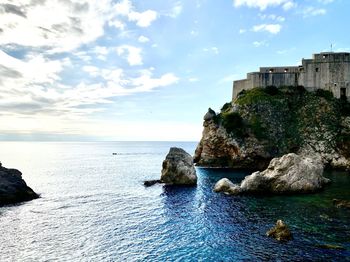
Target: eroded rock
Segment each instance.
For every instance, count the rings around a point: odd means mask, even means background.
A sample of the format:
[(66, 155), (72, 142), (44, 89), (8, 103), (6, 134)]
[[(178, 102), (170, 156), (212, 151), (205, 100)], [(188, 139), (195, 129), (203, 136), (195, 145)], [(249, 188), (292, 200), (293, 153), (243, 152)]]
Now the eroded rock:
[(266, 232), (266, 234), (268, 237), (272, 237), (279, 241), (288, 241), (292, 239), (292, 235), (291, 232), (286, 224), (281, 220), (277, 220), (276, 225), (272, 228)]
[(163, 162), (162, 167), (161, 181), (166, 184), (171, 185), (197, 185), (197, 177), (195, 168), (193, 162), (193, 157), (184, 150), (180, 148), (172, 147)]
[(213, 191), (216, 192), (221, 192), (230, 195), (236, 195), (240, 193), (240, 187), (237, 185), (231, 182), (230, 180), (226, 178), (223, 178), (217, 182), (214, 187)]

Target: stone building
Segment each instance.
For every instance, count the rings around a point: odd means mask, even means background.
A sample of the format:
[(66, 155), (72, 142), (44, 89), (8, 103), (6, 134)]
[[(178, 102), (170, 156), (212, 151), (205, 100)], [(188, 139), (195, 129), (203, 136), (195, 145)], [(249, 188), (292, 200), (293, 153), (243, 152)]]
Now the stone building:
[(246, 79), (234, 81), (233, 84), (233, 100), (237, 97), (238, 93), (244, 90), (248, 90), (257, 87), (261, 87), (274, 86), (278, 87), (283, 86), (302, 86), (309, 91), (313, 91), (320, 89), (331, 91), (336, 98), (340, 98), (350, 100), (350, 53), (340, 52), (323, 52), (325, 53), (314, 54), (312, 59), (302, 59), (302, 65), (298, 66), (272, 67), (260, 67), (259, 72), (248, 73)]

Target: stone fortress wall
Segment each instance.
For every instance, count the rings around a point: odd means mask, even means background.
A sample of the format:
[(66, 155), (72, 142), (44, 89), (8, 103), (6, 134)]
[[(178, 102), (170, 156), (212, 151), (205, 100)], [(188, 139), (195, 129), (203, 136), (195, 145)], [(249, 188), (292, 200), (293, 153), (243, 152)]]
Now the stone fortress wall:
[(302, 65), (298, 66), (272, 67), (260, 67), (259, 72), (248, 73), (246, 79), (234, 81), (233, 84), (233, 100), (237, 97), (238, 93), (244, 90), (248, 90), (257, 87), (261, 87), (274, 86), (278, 87), (283, 86), (304, 86), (305, 89), (309, 91), (314, 91), (320, 89), (331, 91), (336, 98), (346, 98), (350, 102), (350, 53), (340, 52), (342, 53), (328, 52), (323, 52), (325, 53), (314, 54), (312, 59), (302, 59)]

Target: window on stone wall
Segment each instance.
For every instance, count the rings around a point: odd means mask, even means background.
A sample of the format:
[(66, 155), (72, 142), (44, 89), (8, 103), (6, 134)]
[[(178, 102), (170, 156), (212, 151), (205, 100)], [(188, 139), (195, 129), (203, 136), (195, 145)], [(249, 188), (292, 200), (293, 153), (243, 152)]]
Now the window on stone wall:
[(269, 72), (269, 73), (273, 73), (274, 71), (274, 69), (270, 69)]
[(285, 71), (283, 72), (288, 72), (290, 70), (287, 68), (283, 70)]
[(319, 72), (319, 68), (315, 68), (315, 71), (318, 72)]

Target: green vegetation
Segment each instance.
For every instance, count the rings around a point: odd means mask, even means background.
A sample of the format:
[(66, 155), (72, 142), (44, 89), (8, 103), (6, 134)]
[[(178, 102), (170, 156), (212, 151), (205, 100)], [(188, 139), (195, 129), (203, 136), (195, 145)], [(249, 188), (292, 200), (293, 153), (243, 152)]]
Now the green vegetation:
[(315, 92), (315, 95), (321, 97), (322, 97), (329, 101), (334, 100), (334, 97), (331, 91), (321, 89), (317, 89)]
[(243, 119), (238, 112), (229, 112), (228, 113), (224, 113), (220, 114), (222, 120), (222, 124), (227, 131), (227, 132), (232, 134), (239, 138), (240, 138), (244, 137), (245, 131), (244, 133), (245, 125)]
[(251, 90), (240, 92), (235, 101), (236, 107), (235, 112), (232, 112), (232, 105), (228, 102), (222, 107), (221, 112), (218, 116), (218, 123), (222, 124), (228, 132), (237, 138), (242, 139), (253, 136), (259, 141), (272, 156), (281, 155), (290, 152), (295, 152), (306, 143), (313, 144), (313, 141), (323, 141), (326, 148), (334, 148), (341, 143), (343, 150), (350, 150), (350, 131), (344, 133), (344, 129), (341, 125), (342, 116), (350, 116), (350, 105), (347, 101), (335, 99), (330, 91), (318, 90), (315, 92), (308, 92), (301, 86), (287, 86), (278, 88), (271, 86), (266, 88), (255, 88)]

